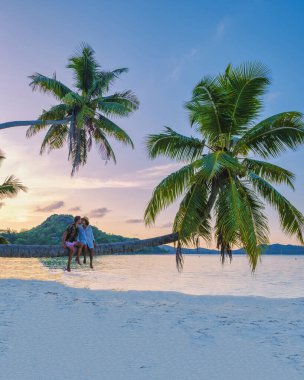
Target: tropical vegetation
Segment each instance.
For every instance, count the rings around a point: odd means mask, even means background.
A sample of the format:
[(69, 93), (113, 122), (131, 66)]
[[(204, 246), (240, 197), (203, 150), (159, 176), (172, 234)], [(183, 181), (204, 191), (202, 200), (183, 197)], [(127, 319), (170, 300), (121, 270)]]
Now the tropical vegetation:
[(48, 128), (42, 143), (40, 152), (50, 151), (63, 148), (68, 143), (68, 157), (72, 165), (72, 175), (78, 170), (81, 165), (86, 165), (88, 154), (94, 141), (97, 145), (103, 160), (116, 162), (115, 154), (108, 139), (113, 138), (133, 148), (133, 143), (128, 134), (113, 121), (111, 117), (127, 117), (134, 111), (138, 109), (139, 103), (137, 98), (133, 92), (129, 90), (109, 94), (110, 88), (121, 74), (128, 72), (128, 68), (121, 68), (110, 71), (103, 70), (96, 60), (94, 51), (88, 44), (83, 44), (78, 52), (69, 58), (67, 68), (72, 70), (74, 81), (74, 90), (56, 79), (56, 74), (50, 77), (37, 73), (30, 76), (30, 85), (34, 91), (37, 90), (52, 95), (59, 103), (47, 110), (43, 110), (38, 120), (26, 121), (15, 121), (0, 124), (0, 129), (30, 125), (26, 135), (30, 137)]
[[(62, 243), (62, 236), (67, 226), (73, 222), (73, 216), (64, 214), (55, 214), (50, 216), (39, 225), (30, 229), (17, 232), (9, 229), (0, 231), (2, 236), (13, 244), (28, 245), (58, 245)], [(92, 225), (92, 228), (97, 244), (108, 243), (113, 243), (134, 240), (139, 240), (137, 239), (132, 239), (118, 235), (107, 233)], [(153, 253), (162, 253), (166, 252), (156, 246), (153, 250)], [(142, 253), (147, 253), (151, 252), (151, 248), (144, 248), (139, 251)]]
[[(2, 184), (0, 184), (0, 199), (9, 198), (14, 197), (20, 191), (25, 191), (28, 189), (13, 175), (11, 175), (6, 178)], [(5, 159), (5, 155), (0, 151), (0, 166), (4, 159)]]
[(5, 237), (1, 236), (0, 237), (0, 244), (10, 244), (10, 243)]
[[(11, 175), (6, 178), (2, 184), (0, 184), (0, 200), (4, 199), (5, 198), (10, 198), (16, 195), (20, 191), (26, 191), (27, 189), (15, 176)], [(7, 244), (9, 243), (7, 239), (2, 236), (0, 236), (0, 244)], [(5, 158), (5, 155), (0, 151), (0, 165)]]
[(195, 136), (185, 136), (168, 127), (162, 133), (149, 135), (147, 139), (147, 151), (151, 159), (164, 156), (181, 163), (182, 167), (162, 180), (154, 190), (145, 212), (145, 221), (147, 225), (153, 224), (161, 211), (181, 198), (180, 204), (174, 220), (173, 230), (178, 233), (178, 241), (177, 254), (178, 264), (182, 265), (181, 247), (190, 244), (199, 245), (200, 239), (210, 242), (214, 237), (223, 261), (226, 255), (231, 256), (233, 246), (244, 247), (253, 271), (256, 267), (261, 250), (261, 246), (268, 243), (269, 229), (265, 208), (266, 204), (272, 206), (278, 213), (282, 230), (290, 236), (295, 235), (303, 244), (304, 219), (303, 214), (284, 197), (275, 186), (284, 185), (294, 190), (295, 175), (291, 172), (269, 161), (289, 149), (295, 149), (304, 142), (303, 114), (295, 111), (283, 112), (260, 120), (263, 104), (263, 97), (270, 84), (269, 70), (262, 63), (248, 62), (235, 67), (230, 64), (222, 75), (213, 76), (205, 76), (194, 88), (191, 99), (185, 104)]
[[(10, 242), (14, 244), (35, 245), (35, 244), (42, 245), (56, 245), (61, 244), (62, 240), (62, 235), (66, 228), (69, 224), (73, 223), (73, 217), (70, 215), (59, 215), (55, 214), (50, 216), (44, 221), (39, 225), (28, 230), (23, 230), (19, 232), (8, 229), (8, 230), (1, 231), (1, 235), (7, 238)], [(98, 243), (102, 243), (115, 242), (124, 240), (123, 236), (108, 234), (104, 232), (93, 226), (93, 231), (95, 236)]]

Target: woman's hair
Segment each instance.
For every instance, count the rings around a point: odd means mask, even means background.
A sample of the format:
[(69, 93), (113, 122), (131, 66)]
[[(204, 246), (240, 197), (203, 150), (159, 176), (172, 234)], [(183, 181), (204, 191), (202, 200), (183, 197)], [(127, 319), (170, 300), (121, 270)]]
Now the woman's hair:
[(75, 216), (74, 219), (74, 223), (79, 222), (77, 221), (81, 219), (81, 217), (79, 216)]
[(83, 218), (82, 216), (82, 219), (86, 224), (87, 225), (91, 224), (89, 222), (89, 221), (88, 217), (84, 216)]

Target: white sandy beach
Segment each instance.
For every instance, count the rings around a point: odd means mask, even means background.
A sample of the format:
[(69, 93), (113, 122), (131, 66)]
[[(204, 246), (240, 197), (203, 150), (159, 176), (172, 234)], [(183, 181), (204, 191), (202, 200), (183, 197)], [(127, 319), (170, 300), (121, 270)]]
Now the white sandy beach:
[(279, 299), (248, 296), (197, 296), (165, 291), (118, 291), (75, 288), (51, 280), (52, 275), (33, 260), (33, 270), (42, 274), (38, 281), (31, 279), (4, 279), (3, 270), (0, 282), (0, 378), (7, 380), (65, 379), (150, 380), (174, 379), (259, 380), (299, 380), (304, 378), (304, 298)]
[(54, 282), (9, 280), (1, 282), (1, 327), (0, 358), (1, 378), (9, 380), (26, 379), (207, 379), (227, 380), (246, 379), (284, 380), (302, 379), (304, 374), (303, 362), (304, 350), (304, 324), (303, 320), (304, 300), (274, 300), (261, 298), (188, 296), (176, 293), (158, 292), (128, 292), (96, 291), (69, 288)]

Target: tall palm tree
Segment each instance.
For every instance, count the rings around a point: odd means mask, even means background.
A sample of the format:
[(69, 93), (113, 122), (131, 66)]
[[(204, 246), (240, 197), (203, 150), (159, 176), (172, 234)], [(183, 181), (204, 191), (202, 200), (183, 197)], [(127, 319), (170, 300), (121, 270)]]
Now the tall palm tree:
[(50, 125), (41, 145), (41, 153), (62, 148), (67, 142), (69, 151), (68, 157), (72, 164), (72, 174), (87, 162), (87, 155), (91, 148), (94, 140), (98, 146), (102, 159), (116, 161), (115, 155), (108, 140), (111, 137), (133, 148), (133, 142), (126, 132), (108, 117), (127, 117), (139, 107), (139, 101), (131, 91), (116, 92), (110, 95), (108, 94), (111, 86), (120, 75), (127, 72), (127, 67), (110, 71), (104, 71), (99, 65), (95, 58), (94, 50), (88, 44), (82, 44), (80, 51), (69, 58), (67, 67), (73, 71), (75, 91), (57, 80), (56, 75), (50, 78), (38, 73), (30, 76), (32, 89), (53, 95), (60, 102), (48, 110), (44, 110), (37, 120), (29, 121), (17, 121), (0, 124), (0, 129), (18, 126), (30, 125), (26, 135), (30, 137), (45, 129)]
[(182, 197), (174, 222), (173, 230), (178, 233), (179, 241), (177, 253), (178, 264), (182, 265), (181, 246), (189, 244), (199, 244), (199, 240), (211, 241), (214, 236), (223, 261), (227, 253), (231, 257), (232, 246), (243, 246), (254, 271), (261, 251), (261, 245), (268, 243), (268, 222), (264, 211), (265, 203), (271, 205), (278, 213), (282, 230), (289, 235), (295, 235), (303, 245), (304, 217), (273, 185), (285, 184), (294, 190), (294, 173), (268, 161), (289, 149), (294, 149), (304, 142), (303, 118), (300, 112), (285, 112), (274, 115), (258, 122), (263, 104), (262, 97), (270, 83), (268, 68), (259, 63), (246, 63), (236, 67), (228, 66), (224, 73), (214, 77), (206, 76), (194, 88), (191, 100), (184, 105), (189, 112), (191, 126), (195, 128), (198, 137), (183, 136), (170, 128), (159, 134), (149, 135), (147, 141), (147, 149), (151, 160), (162, 155), (183, 163), (183, 167), (165, 178), (154, 190), (145, 212), (145, 221), (147, 225), (153, 224), (158, 214), (169, 205)]
[[(27, 191), (27, 189), (15, 176), (11, 175), (6, 178), (2, 184), (0, 184), (0, 199), (8, 198), (13, 197), (21, 190), (22, 191)], [(0, 165), (5, 158), (4, 154), (0, 151)]]

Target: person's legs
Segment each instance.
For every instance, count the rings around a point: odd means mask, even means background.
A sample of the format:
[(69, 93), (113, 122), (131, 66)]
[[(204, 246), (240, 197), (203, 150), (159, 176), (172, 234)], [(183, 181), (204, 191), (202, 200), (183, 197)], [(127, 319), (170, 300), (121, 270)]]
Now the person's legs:
[(77, 264), (82, 265), (80, 261), (80, 256), (83, 246), (83, 244), (79, 242), (78, 242), (74, 245), (77, 247), (77, 251), (76, 260)]
[(86, 244), (84, 244), (83, 249), (83, 254), (84, 260), (83, 258), (83, 263), (86, 264), (86, 260), (87, 250), (88, 249)]
[(70, 273), (71, 269), (71, 263), (74, 251), (74, 247), (72, 246), (71, 246), (67, 247), (67, 248), (69, 252), (67, 267), (67, 271), (69, 271)]
[(94, 249), (92, 248), (87, 248), (89, 249), (90, 259), (90, 268), (93, 269), (93, 263)]

